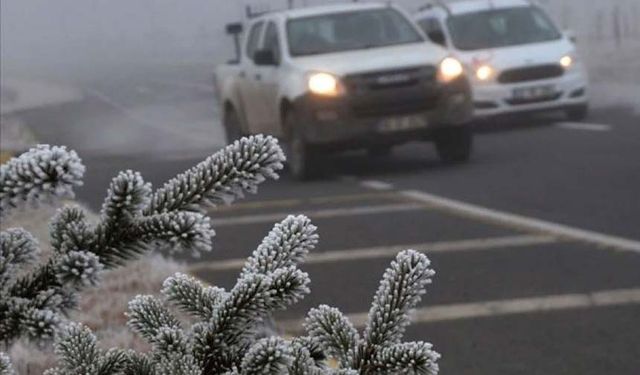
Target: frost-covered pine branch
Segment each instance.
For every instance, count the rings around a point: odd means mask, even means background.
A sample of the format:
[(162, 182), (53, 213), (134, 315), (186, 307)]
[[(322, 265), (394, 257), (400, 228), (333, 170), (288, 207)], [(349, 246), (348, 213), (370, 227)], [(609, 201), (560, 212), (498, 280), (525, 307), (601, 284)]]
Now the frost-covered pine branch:
[[(76, 294), (80, 289), (98, 284), (102, 271), (118, 267), (154, 249), (171, 251), (190, 251), (195, 254), (212, 251), (214, 231), (207, 216), (202, 213), (206, 205), (228, 201), (241, 196), (246, 192), (255, 192), (258, 184), (269, 178), (277, 178), (277, 171), (281, 169), (284, 157), (276, 138), (257, 136), (242, 139), (213, 155), (201, 163), (170, 181), (155, 194), (139, 173), (131, 171), (120, 172), (111, 182), (97, 223), (91, 223), (83, 209), (71, 206), (63, 207), (51, 221), (50, 232), (53, 254), (28, 273), (18, 276), (15, 268), (31, 259), (21, 255), (20, 249), (29, 249), (29, 254), (37, 252), (37, 245), (25, 231), (9, 230), (2, 233), (0, 267), (0, 339), (9, 342), (23, 335), (36, 339), (49, 338), (64, 319), (59, 315), (76, 306)], [(20, 202), (34, 203), (49, 200), (55, 196), (71, 196), (73, 187), (80, 185), (84, 167), (75, 153), (62, 147), (41, 145), (2, 166), (0, 174), (0, 207), (3, 213), (18, 206)]]
[(11, 360), (7, 354), (3, 352), (0, 352), (0, 375), (15, 375), (15, 372), (12, 366)]
[[(235, 286), (228, 292), (220, 288), (206, 286), (192, 277), (178, 273), (164, 282), (162, 292), (165, 300), (151, 296), (138, 296), (129, 303), (128, 326), (152, 345), (152, 352), (147, 354), (129, 352), (125, 374), (183, 375), (220, 374), (323, 374), (325, 357), (320, 344), (309, 336), (288, 341), (277, 337), (260, 337), (258, 327), (274, 311), (283, 309), (296, 302), (309, 293), (309, 276), (297, 268), (317, 242), (316, 229), (306, 216), (290, 216), (278, 224), (274, 228), (250, 257)], [(170, 312), (169, 303), (188, 313), (195, 319), (190, 325), (184, 325)], [(84, 335), (84, 330), (74, 330), (73, 334)], [(267, 265), (267, 259), (276, 260)]]
[(49, 201), (53, 198), (66, 197), (73, 197), (73, 187), (81, 185), (85, 168), (75, 151), (69, 151), (63, 146), (38, 145), (34, 148), (0, 166), (0, 216), (6, 215), (11, 210), (26, 205), (34, 206), (39, 203)]
[(276, 139), (270, 136), (257, 135), (239, 139), (214, 155), (168, 182), (152, 196), (151, 203), (145, 210), (146, 214), (160, 213), (178, 210), (200, 211), (208, 204), (212, 205), (227, 204), (238, 198), (243, 197), (245, 192), (253, 193), (257, 192), (257, 186), (267, 178), (278, 179), (277, 171), (283, 168), (284, 155)]
[(56, 340), (55, 347), (55, 352), (59, 358), (60, 366), (46, 371), (44, 375), (56, 375), (60, 374), (71, 375), (84, 375), (89, 374), (104, 375), (121, 374), (128, 364), (128, 357), (126, 352), (117, 349), (113, 349), (106, 351), (98, 348), (96, 338), (89, 328), (81, 324), (71, 323), (62, 330)]
[(440, 355), (432, 350), (431, 344), (422, 342), (400, 343), (405, 329), (409, 322), (409, 311), (417, 305), (425, 292), (425, 288), (435, 273), (430, 267), (430, 262), (426, 256), (413, 250), (408, 250), (400, 253), (385, 272), (373, 302), (362, 338), (358, 334), (346, 316), (336, 309), (324, 305), (310, 311), (305, 323), (305, 328), (309, 336), (317, 339), (327, 352), (338, 359), (342, 368), (357, 370), (362, 375), (373, 374), (406, 373), (432, 375), (438, 372), (437, 361)]

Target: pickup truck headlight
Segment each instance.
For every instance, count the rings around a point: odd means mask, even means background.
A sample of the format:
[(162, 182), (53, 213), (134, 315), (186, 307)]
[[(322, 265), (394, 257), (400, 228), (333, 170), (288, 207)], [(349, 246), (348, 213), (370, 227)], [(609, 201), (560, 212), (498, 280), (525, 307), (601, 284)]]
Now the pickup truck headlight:
[(452, 57), (446, 57), (440, 64), (439, 69), (438, 76), (441, 81), (446, 83), (454, 80), (459, 77), (464, 73), (464, 69), (460, 61)]
[(344, 91), (342, 84), (339, 79), (335, 76), (331, 74), (322, 72), (315, 73), (311, 73), (308, 77), (308, 88), (310, 92), (317, 95), (326, 96), (332, 96), (332, 97), (341, 95)]
[(566, 69), (570, 68), (574, 63), (574, 61), (573, 57), (569, 55), (564, 55), (559, 61), (562, 67)]

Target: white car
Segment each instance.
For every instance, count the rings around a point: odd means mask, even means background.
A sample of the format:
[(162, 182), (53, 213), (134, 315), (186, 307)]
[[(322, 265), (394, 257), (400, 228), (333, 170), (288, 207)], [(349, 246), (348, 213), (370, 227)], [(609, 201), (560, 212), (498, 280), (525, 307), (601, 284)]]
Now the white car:
[[(434, 141), (440, 157), (446, 162), (459, 162), (468, 160), (472, 147), (472, 134), (469, 125), (472, 115), (470, 87), (461, 63), (450, 56), (446, 49), (428, 41), (419, 27), (401, 9), (386, 3), (355, 3), (271, 12), (250, 20), (244, 40), (237, 43), (239, 56), (234, 62), (216, 67), (215, 82), (229, 142), (245, 134), (267, 133), (280, 137), (288, 148), (288, 160), (291, 172), (296, 177), (305, 179), (315, 171), (315, 162), (326, 153), (353, 148), (364, 148), (377, 155), (388, 153), (392, 146), (412, 141)], [(238, 24), (228, 26), (228, 31), (237, 34), (243, 28)]]
[(570, 36), (560, 32), (544, 10), (526, 0), (465, 0), (446, 3), (438, 1), (424, 7), (415, 15), (415, 19), (432, 41), (448, 48), (454, 57), (463, 62), (471, 81), (475, 116), (480, 118), (513, 113), (559, 110), (565, 111), (569, 119), (577, 121), (585, 118), (588, 111), (588, 80), (586, 71), (576, 52), (575, 44)]

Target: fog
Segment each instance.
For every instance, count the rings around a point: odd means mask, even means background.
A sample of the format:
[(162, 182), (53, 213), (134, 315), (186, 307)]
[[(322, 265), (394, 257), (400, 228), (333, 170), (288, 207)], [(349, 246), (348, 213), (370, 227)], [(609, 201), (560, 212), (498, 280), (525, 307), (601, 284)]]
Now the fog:
[[(71, 76), (75, 73), (97, 71), (106, 66), (128, 67), (155, 64), (173, 64), (212, 65), (227, 60), (233, 53), (231, 42), (224, 32), (224, 24), (243, 19), (245, 5), (251, 5), (260, 9), (277, 9), (286, 7), (287, 0), (247, 0), (241, 1), (211, 0), (1, 0), (1, 37), (2, 75)], [(592, 44), (614, 44), (631, 39), (640, 40), (640, 2), (636, 0), (614, 0), (595, 2), (580, 0), (538, 0), (540, 4), (547, 8), (563, 29), (571, 28), (577, 33), (587, 54)], [(397, 2), (412, 11), (426, 2), (418, 0), (401, 0)], [(300, 6), (324, 3), (328, 1), (298, 0), (293, 3)]]

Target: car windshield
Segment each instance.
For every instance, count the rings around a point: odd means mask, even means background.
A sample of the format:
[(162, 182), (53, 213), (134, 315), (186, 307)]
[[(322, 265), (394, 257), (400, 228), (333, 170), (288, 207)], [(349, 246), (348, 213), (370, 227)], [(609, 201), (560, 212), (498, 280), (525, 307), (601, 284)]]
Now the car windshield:
[(519, 7), (515, 8), (497, 9), (492, 10), (452, 16), (447, 20), (453, 43), (459, 50), (473, 50), (536, 43), (560, 39), (561, 35), (553, 23), (542, 10), (536, 7)]
[(292, 56), (302, 56), (379, 47), (420, 42), (424, 40), (407, 19), (394, 9), (386, 8), (362, 11), (338, 13), (293, 19), (288, 22), (287, 31), (290, 52)]

